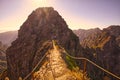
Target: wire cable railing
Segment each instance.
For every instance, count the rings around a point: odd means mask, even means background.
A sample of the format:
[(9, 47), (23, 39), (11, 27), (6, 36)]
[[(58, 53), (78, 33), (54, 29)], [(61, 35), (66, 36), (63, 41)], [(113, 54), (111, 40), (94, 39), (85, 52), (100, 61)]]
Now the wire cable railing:
[(90, 63), (103, 71), (116, 78), (120, 80), (120, 77), (109, 71), (98, 65), (92, 61), (86, 58), (82, 57), (75, 57), (70, 55), (66, 52), (64, 48), (62, 49), (64, 49), (64, 53), (68, 56), (74, 59), (80, 60), (84, 60)]
[(46, 57), (47, 53), (46, 52), (42, 58), (32, 70), (27, 76), (23, 78), (23, 80), (27, 80), (37, 68), (41, 63), (44, 59)]

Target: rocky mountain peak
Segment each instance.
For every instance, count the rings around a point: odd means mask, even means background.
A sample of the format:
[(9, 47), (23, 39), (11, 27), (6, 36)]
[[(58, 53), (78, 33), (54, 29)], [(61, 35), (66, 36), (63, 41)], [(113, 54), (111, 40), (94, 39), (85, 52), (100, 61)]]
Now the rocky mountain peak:
[(30, 26), (28, 27), (21, 27), (20, 31), (18, 32), (22, 33), (18, 35), (20, 36), (26, 33), (28, 34), (28, 32), (31, 34), (37, 33), (38, 35), (41, 31), (41, 33), (45, 33), (46, 32), (47, 35), (47, 32), (46, 31), (49, 30), (49, 33), (51, 30), (51, 33), (56, 33), (53, 31), (58, 30), (66, 30), (68, 28), (66, 23), (59, 14), (58, 12), (51, 7), (42, 7), (44, 8), (39, 8), (32, 12), (31, 15), (29, 15), (28, 19), (26, 21), (23, 25), (24, 26)]
[[(7, 56), (8, 70), (8, 78), (9, 76), (11, 80), (17, 80), (20, 75), (22, 78), (26, 76), (35, 66), (50, 47), (49, 44), (51, 43), (46, 43), (54, 39), (56, 39), (60, 45), (61, 45), (67, 50), (71, 52), (70, 54), (75, 56), (81, 54), (74, 54), (77, 53), (82, 49), (78, 43), (79, 43), (79, 39), (68, 27), (66, 23), (63, 18), (59, 15), (57, 11), (50, 7), (42, 7), (44, 8), (39, 8), (34, 11), (30, 14), (28, 18), (23, 24), (18, 32), (18, 37), (7, 50), (6, 52)], [(47, 45), (44, 45), (45, 44)]]

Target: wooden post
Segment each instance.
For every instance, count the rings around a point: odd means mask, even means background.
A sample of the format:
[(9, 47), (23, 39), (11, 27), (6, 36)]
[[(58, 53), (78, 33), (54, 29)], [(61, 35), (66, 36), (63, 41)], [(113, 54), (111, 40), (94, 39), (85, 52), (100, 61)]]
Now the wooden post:
[(83, 62), (84, 67), (83, 65), (83, 80), (84, 80), (84, 78), (86, 71), (86, 64), (87, 66), (86, 61), (85, 59)]

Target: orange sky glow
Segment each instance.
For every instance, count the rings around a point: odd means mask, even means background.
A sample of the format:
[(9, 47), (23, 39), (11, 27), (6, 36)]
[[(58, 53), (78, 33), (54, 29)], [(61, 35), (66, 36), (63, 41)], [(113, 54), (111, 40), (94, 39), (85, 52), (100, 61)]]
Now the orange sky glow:
[[(53, 8), (59, 12), (59, 13), (64, 19), (67, 23), (70, 29), (80, 29), (78, 28), (86, 29), (98, 27), (102, 26), (104, 25), (100, 25), (102, 24), (97, 22), (98, 21), (92, 21), (92, 20), (88, 18), (84, 18), (83, 16), (79, 16), (79, 17), (76, 15), (72, 13), (71, 12), (64, 9), (62, 8), (64, 7), (59, 7), (61, 6), (56, 4), (58, 4), (57, 1), (58, 0), (22, 0), (24, 4), (20, 4), (22, 5), (14, 11), (14, 14), (10, 14), (10, 15), (6, 17), (1, 19), (0, 22), (0, 32), (12, 31), (17, 30), (18, 30), (23, 23), (24, 23), (28, 16), (29, 15), (30, 15), (32, 11), (39, 7), (50, 7), (48, 6), (52, 7), (50, 6), (55, 7)], [(105, 26), (110, 26), (106, 24)], [(10, 11), (9, 13), (11, 13)]]

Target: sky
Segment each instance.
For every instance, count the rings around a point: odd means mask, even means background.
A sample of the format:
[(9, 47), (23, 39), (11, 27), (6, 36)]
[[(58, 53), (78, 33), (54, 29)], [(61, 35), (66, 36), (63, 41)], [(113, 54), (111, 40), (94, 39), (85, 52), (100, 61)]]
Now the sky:
[(64, 19), (68, 25), (69, 28), (73, 30), (78, 29), (86, 29), (95, 28), (97, 27), (101, 29), (105, 28), (111, 25), (120, 25), (120, 0), (0, 0), (0, 32), (2, 32), (18, 30), (23, 23), (24, 23), (28, 16), (29, 15), (33, 12), (32, 11), (39, 7), (52, 7), (59, 12), (59, 13)]

